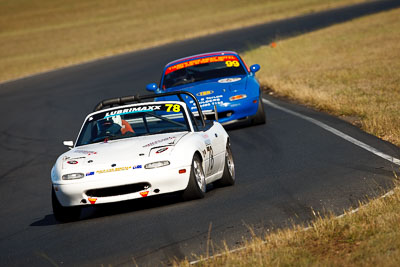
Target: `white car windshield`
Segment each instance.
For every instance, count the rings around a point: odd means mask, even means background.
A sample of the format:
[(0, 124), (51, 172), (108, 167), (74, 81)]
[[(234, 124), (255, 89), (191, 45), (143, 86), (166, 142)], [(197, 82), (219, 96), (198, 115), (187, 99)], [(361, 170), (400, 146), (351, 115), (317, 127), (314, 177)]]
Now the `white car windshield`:
[(139, 136), (166, 133), (185, 131), (190, 131), (190, 126), (182, 105), (175, 103), (165, 103), (159, 104), (156, 103), (152, 104), (148, 104), (120, 107), (95, 114), (87, 119), (79, 136), (76, 146), (80, 146), (94, 143)]

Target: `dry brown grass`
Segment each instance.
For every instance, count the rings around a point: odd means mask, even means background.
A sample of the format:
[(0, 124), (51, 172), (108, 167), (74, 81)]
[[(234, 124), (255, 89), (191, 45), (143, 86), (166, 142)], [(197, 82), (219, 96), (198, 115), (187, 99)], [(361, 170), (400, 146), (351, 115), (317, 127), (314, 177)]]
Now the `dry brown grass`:
[(144, 0), (87, 0), (83, 1), (77, 0), (62, 1), (46, 0), (20, 0), (16, 1), (0, 0), (0, 81), (2, 81), (85, 61), (174, 41), (255, 24), (296, 15), (303, 14), (353, 3), (362, 2), (366, 0), (288, 0), (284, 1), (278, 0), (265, 1), (261, 0), (222, 0), (218, 1), (208, 0), (199, 1), (179, 0), (171, 0), (167, 1), (157, 0), (150, 1)]
[(273, 89), (276, 94), (296, 100), (321, 110), (327, 111), (351, 121), (366, 131), (392, 143), (400, 146), (400, 9), (358, 19), (351, 22), (338, 25), (290, 39), (278, 41), (275, 48), (268, 46), (247, 53), (244, 58), (250, 63), (258, 62), (263, 66), (258, 76), (263, 84)]
[[(259, 76), (263, 84), (273, 89), (274, 93), (337, 115), (356, 118), (363, 129), (398, 145), (400, 144), (400, 41), (400, 9), (370, 16), (287, 40), (278, 41), (276, 47), (266, 46), (247, 53), (244, 57), (248, 63), (261, 63), (263, 68)], [(400, 188), (397, 183), (392, 195), (371, 201), (365, 205), (361, 205), (357, 213), (347, 212), (345, 216), (338, 218), (332, 216), (325, 218), (317, 216), (308, 229), (304, 231), (304, 226), (295, 226), (291, 229), (278, 230), (262, 239), (255, 237), (253, 241), (246, 243), (245, 249), (231, 253), (228, 248), (218, 257), (200, 262), (195, 266), (398, 266), (400, 261)], [(174, 264), (181, 266), (189, 266), (188, 260)]]
[[(338, 218), (333, 216), (326, 218), (317, 217), (306, 231), (303, 226), (296, 226), (292, 229), (279, 230), (274, 233), (268, 235), (263, 239), (255, 237), (253, 241), (246, 243), (246, 249), (231, 253), (227, 248), (221, 256), (200, 262), (194, 266), (397, 266), (400, 261), (400, 231), (399, 227), (400, 219), (400, 188), (396, 187), (393, 195), (371, 201), (368, 205), (361, 206), (357, 213), (346, 212), (344, 217)], [(174, 266), (190, 266), (189, 261), (176, 262)]]

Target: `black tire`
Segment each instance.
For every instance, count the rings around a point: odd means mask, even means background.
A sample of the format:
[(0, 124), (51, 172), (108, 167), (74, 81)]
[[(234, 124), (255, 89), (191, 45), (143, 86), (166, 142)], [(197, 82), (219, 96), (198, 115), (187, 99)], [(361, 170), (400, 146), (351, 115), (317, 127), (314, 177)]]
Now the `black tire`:
[(252, 119), (252, 124), (257, 125), (261, 124), (265, 124), (266, 122), (266, 118), (264, 108), (262, 101), (262, 97), (260, 95), (259, 102), (257, 112)]
[(216, 181), (215, 184), (218, 186), (230, 186), (235, 184), (235, 169), (233, 157), (229, 142), (228, 142), (226, 147), (225, 158), (224, 169), (222, 178)]
[(52, 188), (52, 203), (53, 213), (56, 220), (62, 222), (66, 222), (75, 221), (79, 219), (81, 211), (81, 207), (80, 206), (68, 207), (63, 207), (58, 200), (53, 187)]
[(202, 163), (201, 159), (198, 154), (195, 154), (193, 158), (192, 163), (189, 180), (187, 188), (184, 190), (182, 196), (184, 200), (188, 200), (204, 198), (206, 191), (206, 185), (204, 171), (202, 167)]

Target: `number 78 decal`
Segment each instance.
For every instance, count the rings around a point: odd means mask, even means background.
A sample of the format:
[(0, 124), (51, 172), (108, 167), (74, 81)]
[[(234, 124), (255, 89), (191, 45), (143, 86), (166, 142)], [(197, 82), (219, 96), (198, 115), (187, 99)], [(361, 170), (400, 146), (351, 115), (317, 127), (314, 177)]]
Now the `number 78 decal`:
[(166, 112), (167, 110), (167, 112), (171, 112), (171, 110), (172, 108), (172, 112), (179, 112), (181, 111), (180, 106), (181, 105), (175, 104), (165, 104), (165, 105), (167, 108)]

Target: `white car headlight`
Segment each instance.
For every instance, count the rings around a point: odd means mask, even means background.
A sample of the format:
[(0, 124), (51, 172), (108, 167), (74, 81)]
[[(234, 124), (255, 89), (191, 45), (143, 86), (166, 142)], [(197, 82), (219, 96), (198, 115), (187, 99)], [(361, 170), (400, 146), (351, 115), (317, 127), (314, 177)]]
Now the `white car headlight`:
[(82, 173), (73, 173), (69, 174), (66, 174), (62, 176), (63, 181), (64, 180), (67, 180), (80, 179), (84, 177), (84, 174)]
[(155, 162), (149, 163), (144, 166), (145, 169), (149, 169), (162, 167), (165, 166), (170, 165), (170, 162), (168, 161), (159, 161)]

